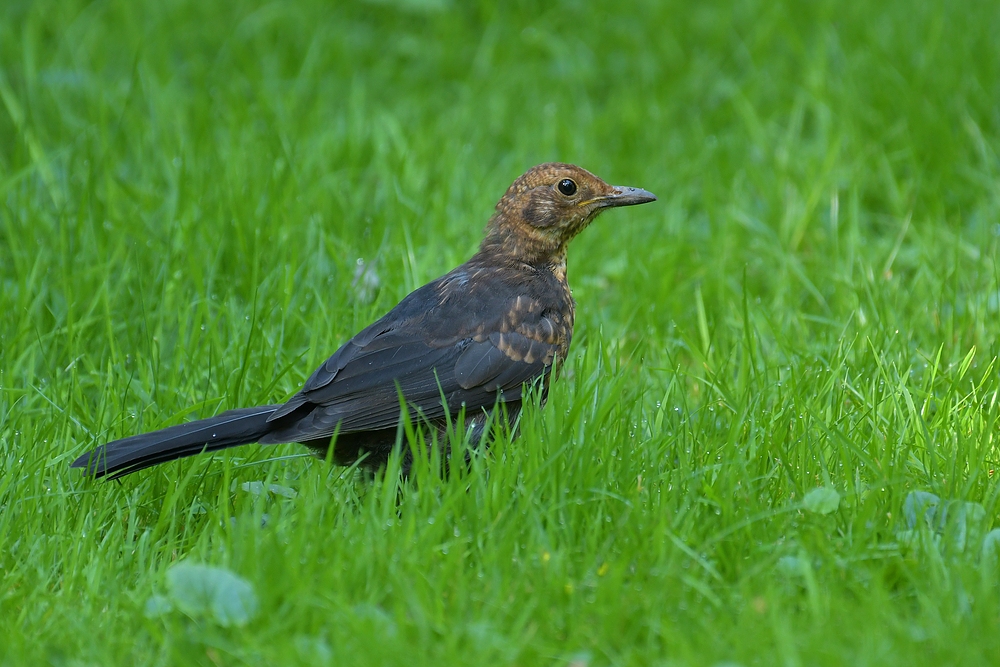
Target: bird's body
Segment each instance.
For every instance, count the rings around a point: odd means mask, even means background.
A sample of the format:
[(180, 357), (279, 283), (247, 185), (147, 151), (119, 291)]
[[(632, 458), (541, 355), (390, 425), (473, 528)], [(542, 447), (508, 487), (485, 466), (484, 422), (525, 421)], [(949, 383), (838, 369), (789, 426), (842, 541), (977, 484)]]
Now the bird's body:
[(217, 416), (115, 441), (83, 455), (72, 464), (96, 476), (121, 476), (164, 461), (248, 443), (299, 442), (325, 454), (335, 433), (333, 459), (344, 465), (358, 460), (370, 469), (382, 466), (398, 441), (402, 396), (412, 419), (443, 430), (447, 422), (464, 411), (471, 442), (477, 443), (498, 402), (511, 423), (519, 413), (525, 387), (538, 382), (544, 399), (552, 365), (566, 356), (572, 336), (575, 312), (566, 277), (566, 246), (603, 208), (654, 201), (655, 197), (643, 190), (610, 186), (579, 167), (551, 162), (534, 168), (515, 181), (498, 204), (479, 251), (461, 266), (409, 294), (386, 315), (361, 331), (334, 353), (287, 403), (228, 411)]

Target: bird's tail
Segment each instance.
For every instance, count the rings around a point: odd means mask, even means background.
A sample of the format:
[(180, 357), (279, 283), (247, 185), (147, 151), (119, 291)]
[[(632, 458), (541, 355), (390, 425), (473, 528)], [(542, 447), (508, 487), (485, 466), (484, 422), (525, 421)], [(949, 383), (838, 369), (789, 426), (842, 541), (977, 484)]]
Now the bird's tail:
[(210, 418), (172, 426), (158, 431), (131, 436), (103, 445), (80, 457), (72, 463), (72, 467), (84, 468), (86, 474), (96, 477), (109, 476), (114, 479), (160, 463), (210, 451), (256, 442), (274, 426), (267, 423), (269, 416), (278, 409), (279, 405), (264, 406), (231, 410)]

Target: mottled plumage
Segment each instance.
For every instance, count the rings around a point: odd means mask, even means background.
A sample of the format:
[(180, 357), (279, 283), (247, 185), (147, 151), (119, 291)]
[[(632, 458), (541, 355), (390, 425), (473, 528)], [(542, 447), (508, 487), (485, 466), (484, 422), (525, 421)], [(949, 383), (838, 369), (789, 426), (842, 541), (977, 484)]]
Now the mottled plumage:
[(300, 391), (284, 404), (232, 410), (210, 418), (118, 440), (94, 449), (72, 463), (95, 476), (122, 476), (164, 461), (248, 443), (301, 442), (325, 454), (335, 433), (334, 460), (345, 465), (360, 459), (369, 468), (381, 467), (396, 444), (400, 411), (399, 392), (423, 423), (439, 428), (464, 408), (473, 441), (480, 439), (487, 416), (501, 401), (511, 422), (519, 414), (524, 386), (539, 380), (544, 397), (552, 364), (566, 356), (572, 338), (575, 310), (566, 277), (567, 243), (606, 208), (652, 202), (656, 197), (641, 189), (611, 186), (578, 166), (550, 162), (533, 168), (517, 179), (498, 203), (478, 252), (461, 266), (409, 294), (395, 308), (352, 338), (315, 371)]

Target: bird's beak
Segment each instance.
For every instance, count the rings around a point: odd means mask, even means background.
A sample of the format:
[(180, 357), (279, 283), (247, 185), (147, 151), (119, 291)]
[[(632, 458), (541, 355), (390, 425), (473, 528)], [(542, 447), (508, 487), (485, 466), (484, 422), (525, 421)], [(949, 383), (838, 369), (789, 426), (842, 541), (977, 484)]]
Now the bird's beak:
[(621, 186), (611, 186), (613, 191), (609, 194), (598, 197), (591, 201), (595, 203), (601, 208), (608, 207), (615, 207), (636, 205), (656, 201), (657, 197), (650, 192), (640, 188)]

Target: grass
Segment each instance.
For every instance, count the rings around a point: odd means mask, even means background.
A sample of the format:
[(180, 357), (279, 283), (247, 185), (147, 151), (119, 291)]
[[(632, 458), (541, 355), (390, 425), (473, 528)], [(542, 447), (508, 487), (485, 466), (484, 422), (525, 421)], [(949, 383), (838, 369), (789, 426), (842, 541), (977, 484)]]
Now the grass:
[[(0, 639), (0, 664), (949, 665), (993, 664), (1000, 653), (999, 485), (1000, 391), (1000, 48), (997, 3), (890, 2), (633, 2), (607, 10), (581, 3), (491, 5), (427, 0), (296, 4), (15, 0), (0, 7)], [(570, 278), (579, 307), (574, 348), (545, 410), (528, 410), (516, 441), (500, 439), (489, 458), (446, 480), (422, 468), (413, 481), (371, 480), (305, 456), (294, 446), (244, 448), (170, 464), (111, 483), (94, 483), (67, 468), (73, 458), (102, 441), (237, 406), (282, 400), (343, 341), (406, 294), (469, 256), (498, 196), (528, 166), (554, 158), (581, 164), (612, 182), (650, 188), (659, 203), (604, 215), (570, 249)], [(184, 608), (169, 576), (179, 561), (222, 567), (251, 584), (259, 610), (244, 626)]]

